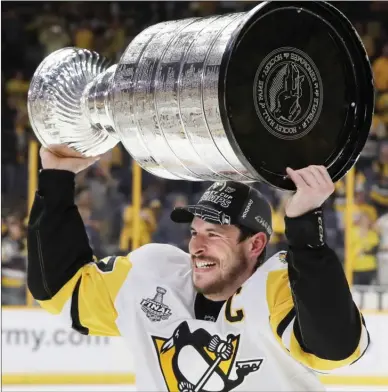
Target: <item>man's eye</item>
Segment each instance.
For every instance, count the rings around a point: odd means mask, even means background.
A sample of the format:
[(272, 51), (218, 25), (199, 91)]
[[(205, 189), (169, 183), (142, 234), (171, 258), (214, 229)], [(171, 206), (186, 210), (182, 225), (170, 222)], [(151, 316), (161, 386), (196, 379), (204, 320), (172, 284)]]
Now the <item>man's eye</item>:
[(220, 237), (215, 233), (209, 233), (209, 237)]
[(194, 237), (198, 234), (197, 233), (192, 231), (191, 234), (192, 237)]

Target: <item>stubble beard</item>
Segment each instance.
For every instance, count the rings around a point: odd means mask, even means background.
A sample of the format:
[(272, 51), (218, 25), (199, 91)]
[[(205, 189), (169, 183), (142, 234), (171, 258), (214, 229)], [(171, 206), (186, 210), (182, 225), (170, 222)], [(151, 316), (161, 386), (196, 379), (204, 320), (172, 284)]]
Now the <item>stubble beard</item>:
[(213, 281), (208, 284), (204, 286), (198, 287), (195, 283), (194, 279), (194, 275), (192, 276), (194, 287), (196, 291), (204, 295), (219, 295), (227, 291), (230, 287), (234, 285), (237, 280), (248, 267), (249, 265), (248, 260), (244, 256), (240, 254), (237, 261), (230, 266), (228, 271), (226, 271)]

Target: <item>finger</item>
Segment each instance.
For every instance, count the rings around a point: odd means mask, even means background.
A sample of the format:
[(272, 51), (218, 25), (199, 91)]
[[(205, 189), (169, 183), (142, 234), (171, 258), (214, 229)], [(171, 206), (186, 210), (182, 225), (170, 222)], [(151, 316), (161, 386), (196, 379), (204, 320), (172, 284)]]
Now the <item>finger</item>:
[(326, 181), (325, 182), (325, 186), (330, 193), (331, 195), (335, 190), (335, 186), (333, 180), (332, 180), (330, 175), (327, 170), (324, 166), (320, 166), (319, 169)]
[(41, 160), (46, 159), (50, 156), (54, 154), (47, 148), (43, 146), (40, 149), (39, 155), (40, 155)]
[(316, 179), (320, 185), (326, 185), (327, 180), (326, 179), (322, 172), (319, 170), (319, 166), (313, 165), (311, 166), (310, 167), (312, 172), (313, 172)]
[(81, 153), (73, 149), (66, 145), (57, 144), (53, 144), (48, 146), (49, 151), (60, 157), (81, 158), (85, 157)]
[(325, 181), (327, 184), (334, 185), (334, 184), (331, 177), (326, 168), (327, 167), (321, 166), (317, 166), (318, 169), (322, 175), (325, 179)]
[(297, 189), (303, 188), (308, 186), (302, 177), (300, 176), (299, 172), (287, 167), (286, 169), (287, 173), (291, 179), (294, 183)]
[(319, 186), (319, 183), (315, 176), (314, 172), (312, 171), (310, 167), (309, 167), (299, 170), (301, 176), (308, 185), (308, 186), (313, 187), (315, 188)]

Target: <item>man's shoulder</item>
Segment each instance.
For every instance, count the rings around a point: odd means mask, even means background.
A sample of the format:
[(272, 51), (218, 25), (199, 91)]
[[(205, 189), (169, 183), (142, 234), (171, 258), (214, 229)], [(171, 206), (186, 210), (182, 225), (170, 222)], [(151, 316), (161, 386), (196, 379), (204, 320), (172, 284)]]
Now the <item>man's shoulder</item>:
[(261, 268), (267, 272), (268, 272), (287, 269), (287, 251), (279, 251), (268, 259), (259, 270), (261, 269)]
[(288, 277), (287, 255), (287, 251), (280, 251), (269, 258), (260, 266), (248, 280), (245, 285), (247, 287), (251, 287), (255, 292), (259, 286), (265, 288), (268, 284), (270, 280), (271, 282), (275, 276), (281, 279)]
[(179, 248), (175, 246), (169, 244), (153, 243), (148, 244), (144, 245), (135, 250), (130, 253), (130, 258), (137, 257), (145, 257), (153, 255), (158, 255), (164, 257), (189, 257), (188, 253), (185, 252)]
[(128, 257), (133, 266), (134, 270), (142, 270), (152, 272), (158, 271), (163, 275), (168, 274), (173, 271), (188, 270), (191, 268), (190, 255), (182, 250), (172, 245), (167, 244), (149, 243), (131, 252)]
[(287, 252), (278, 252), (267, 259), (265, 263), (257, 269), (253, 275), (245, 282), (241, 290), (241, 296), (236, 296), (236, 300), (242, 301), (234, 304), (235, 307), (240, 306), (245, 309), (246, 313), (250, 313), (250, 319), (254, 320), (253, 325), (261, 320), (268, 326), (268, 318), (278, 301), (288, 301), (290, 297), (287, 261)]

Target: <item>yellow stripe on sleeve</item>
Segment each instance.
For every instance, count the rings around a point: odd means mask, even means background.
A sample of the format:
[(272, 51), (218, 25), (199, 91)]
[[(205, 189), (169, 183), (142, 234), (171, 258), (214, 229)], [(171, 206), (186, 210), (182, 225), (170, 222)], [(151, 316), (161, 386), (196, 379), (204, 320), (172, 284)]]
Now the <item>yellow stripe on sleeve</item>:
[(57, 314), (61, 313), (65, 304), (72, 296), (74, 288), (78, 280), (82, 274), (82, 269), (80, 269), (51, 299), (42, 301), (37, 301), (42, 308), (53, 314)]
[(89, 334), (94, 335), (115, 336), (120, 335), (115, 322), (117, 318), (117, 313), (114, 305), (117, 295), (125, 280), (132, 265), (127, 257), (117, 257), (114, 262), (114, 267), (112, 271), (103, 272), (94, 264), (86, 265), (83, 273), (79, 291), (78, 306), (80, 323), (85, 327), (89, 329)]
[(132, 265), (128, 257), (119, 256), (121, 257), (108, 257), (96, 263), (90, 263), (82, 267), (51, 299), (39, 302), (42, 307), (51, 313), (56, 314), (61, 313), (66, 303), (71, 299), (71, 311), (74, 324), (76, 318), (76, 324), (80, 324), (87, 332), (87, 334), (105, 336), (116, 336), (120, 334), (116, 325), (117, 312), (115, 308), (115, 301), (119, 292), (131, 269)]
[[(363, 322), (362, 325), (362, 331), (360, 341), (358, 346), (350, 356), (343, 360), (336, 361), (324, 359), (310, 353), (306, 353), (300, 345), (295, 335), (293, 328), (295, 317), (291, 317), (293, 312), (294, 306), (291, 290), (289, 284), (288, 274), (287, 270), (278, 270), (269, 272), (267, 280), (267, 298), (270, 315), (270, 325), (273, 333), (276, 339), (283, 348), (296, 360), (311, 369), (324, 372), (333, 370), (350, 364), (357, 360), (362, 356), (369, 344), (369, 335)], [(281, 330), (281, 336), (278, 335)]]

